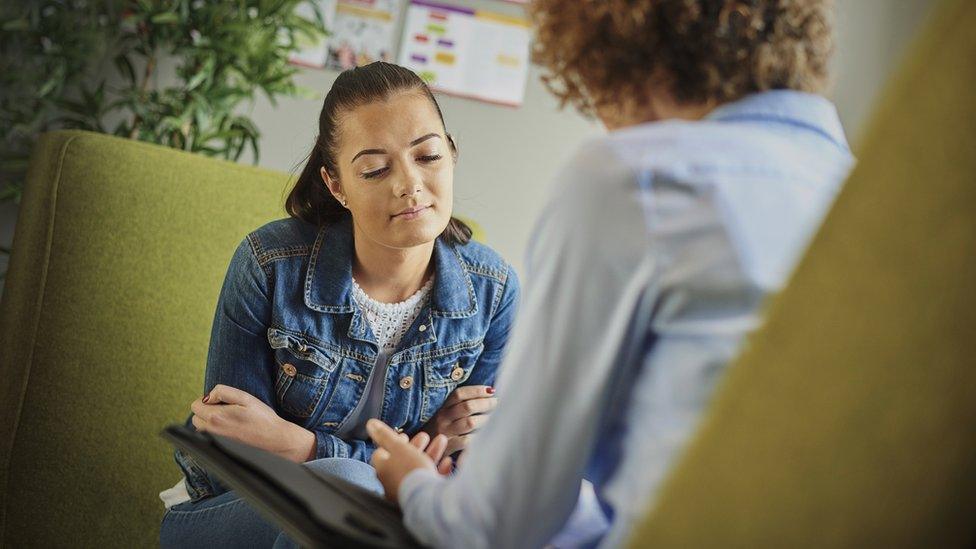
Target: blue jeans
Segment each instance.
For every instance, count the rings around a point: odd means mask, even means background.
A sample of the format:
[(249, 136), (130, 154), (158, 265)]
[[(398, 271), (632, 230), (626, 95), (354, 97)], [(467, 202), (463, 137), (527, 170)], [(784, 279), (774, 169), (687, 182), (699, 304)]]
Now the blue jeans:
[[(277, 541), (279, 547), (295, 546), (282, 532), (279, 527), (265, 519), (234, 491), (229, 491), (194, 502), (186, 502), (173, 506), (163, 516), (160, 533), (160, 548), (198, 548), (274, 547)], [(325, 458), (305, 463), (314, 472), (334, 475), (382, 495), (383, 489), (370, 465), (357, 460), (342, 458)]]

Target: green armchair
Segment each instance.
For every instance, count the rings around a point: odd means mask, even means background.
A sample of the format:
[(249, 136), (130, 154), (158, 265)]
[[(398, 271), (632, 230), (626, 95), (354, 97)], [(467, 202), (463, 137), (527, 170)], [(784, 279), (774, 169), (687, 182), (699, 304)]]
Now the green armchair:
[(185, 420), (188, 402), (199, 396), (215, 303), (231, 254), (246, 233), (267, 221), (284, 216), (283, 201), (288, 175), (193, 155), (158, 146), (82, 131), (60, 131), (43, 136), (33, 154), (0, 313), (0, 545), (12, 547), (39, 546), (142, 547), (156, 545), (163, 508), (156, 494), (181, 478), (170, 448), (157, 434), (164, 425)]

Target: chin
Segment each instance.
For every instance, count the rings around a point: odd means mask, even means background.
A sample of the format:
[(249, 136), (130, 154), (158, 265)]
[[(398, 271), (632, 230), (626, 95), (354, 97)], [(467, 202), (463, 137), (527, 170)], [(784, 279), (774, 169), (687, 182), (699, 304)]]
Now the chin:
[(395, 247), (402, 248), (408, 248), (427, 244), (433, 241), (443, 232), (448, 223), (427, 222), (421, 226), (407, 227), (402, 227), (395, 229), (391, 239)]
[(390, 240), (393, 246), (399, 248), (408, 248), (423, 245), (429, 243), (434, 240), (439, 236), (440, 232), (432, 228), (418, 228), (410, 230), (400, 230), (395, 232)]

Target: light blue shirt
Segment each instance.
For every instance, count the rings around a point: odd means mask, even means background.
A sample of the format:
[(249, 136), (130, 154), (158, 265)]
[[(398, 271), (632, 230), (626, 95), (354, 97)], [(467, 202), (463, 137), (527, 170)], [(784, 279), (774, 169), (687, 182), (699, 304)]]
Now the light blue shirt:
[[(782, 287), (853, 164), (834, 105), (820, 96), (790, 91), (770, 91), (724, 105), (700, 121), (661, 121), (619, 130), (583, 144), (559, 174), (532, 237), (527, 256), (528, 282), (497, 387), (500, 402), (487, 426), (472, 440), (464, 466), (450, 479), (420, 470), (407, 475), (398, 494), (408, 528), (425, 544), (440, 547), (539, 547), (550, 541), (569, 522), (558, 543), (597, 543), (610, 547), (623, 546), (634, 523), (643, 518), (657, 490), (708, 404), (715, 381), (735, 354), (744, 336), (759, 325), (759, 310), (765, 298)], [(609, 524), (588, 541), (577, 526), (595, 511), (579, 497), (582, 478), (590, 480)]]

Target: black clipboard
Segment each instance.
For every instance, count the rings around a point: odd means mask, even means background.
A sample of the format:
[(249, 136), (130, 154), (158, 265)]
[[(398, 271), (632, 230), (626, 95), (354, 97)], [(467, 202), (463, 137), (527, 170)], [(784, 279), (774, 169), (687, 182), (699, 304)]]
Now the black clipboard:
[(304, 547), (321, 548), (339, 547), (390, 548), (415, 548), (420, 546), (403, 525), (401, 512), (394, 504), (371, 492), (340, 478), (313, 472), (302, 465), (225, 437), (191, 429), (179, 424), (166, 427), (159, 435), (190, 455), (228, 486), (235, 490), (266, 518), (282, 527), (289, 537)]

